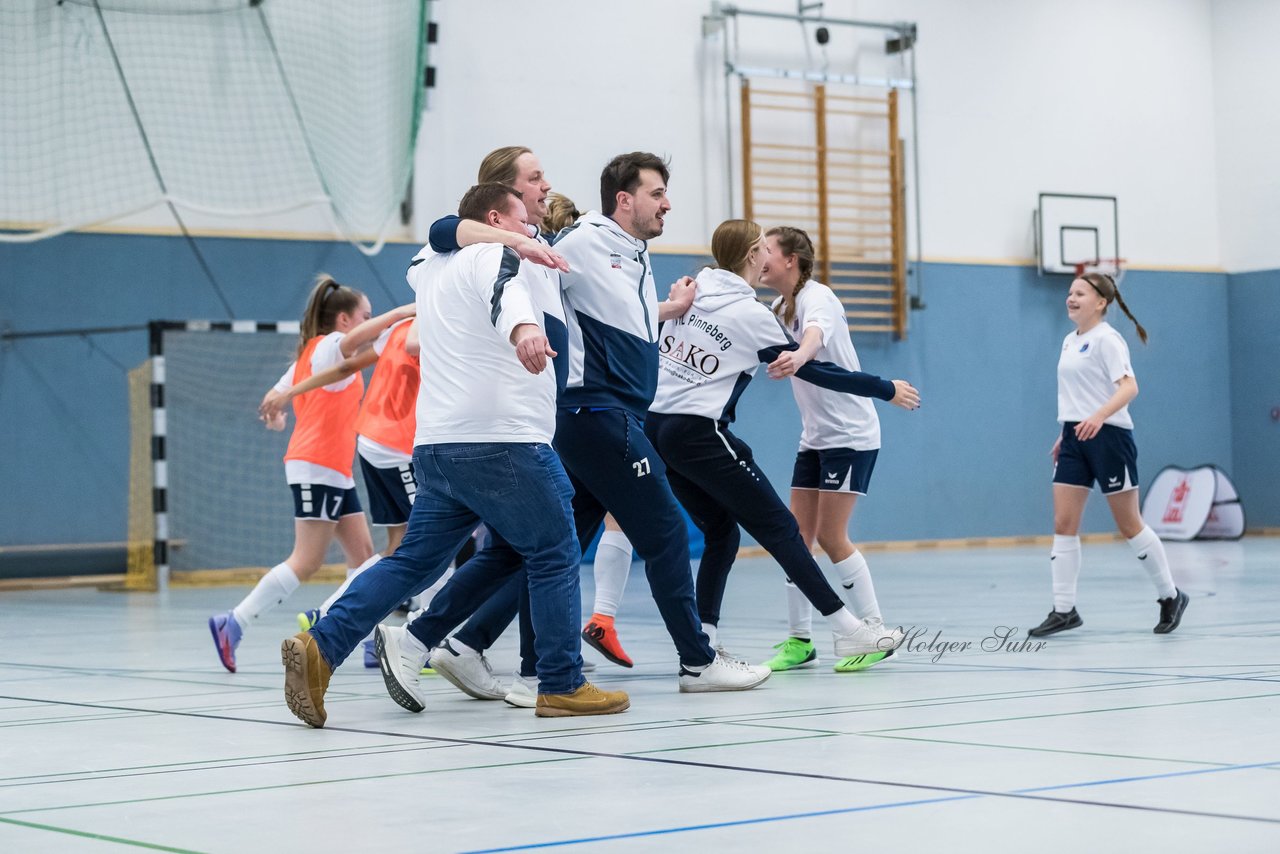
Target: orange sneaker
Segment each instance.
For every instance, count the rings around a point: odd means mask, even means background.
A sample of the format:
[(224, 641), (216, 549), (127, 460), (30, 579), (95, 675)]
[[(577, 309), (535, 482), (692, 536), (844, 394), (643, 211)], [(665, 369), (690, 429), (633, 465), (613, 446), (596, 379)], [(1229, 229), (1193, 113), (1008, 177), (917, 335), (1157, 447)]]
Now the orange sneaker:
[(613, 663), (628, 668), (633, 667), (633, 661), (622, 648), (614, 626), (614, 618), (596, 613), (592, 615), (581, 634), (582, 639)]

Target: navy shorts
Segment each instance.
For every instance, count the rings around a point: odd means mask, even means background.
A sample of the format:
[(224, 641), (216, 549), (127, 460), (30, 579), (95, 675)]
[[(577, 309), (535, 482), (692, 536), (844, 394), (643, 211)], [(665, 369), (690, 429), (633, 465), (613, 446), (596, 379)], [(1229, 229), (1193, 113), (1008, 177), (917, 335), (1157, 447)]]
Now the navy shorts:
[(373, 526), (394, 526), (407, 524), (416, 493), (416, 485), (411, 461), (396, 467), (386, 468), (375, 467), (361, 455), (359, 461), (370, 504), (370, 513)]
[(1138, 488), (1139, 484), (1136, 464), (1137, 452), (1132, 430), (1104, 424), (1096, 436), (1083, 442), (1076, 438), (1075, 429), (1078, 422), (1066, 422), (1064, 426), (1052, 483), (1075, 486), (1091, 489), (1096, 479), (1102, 494), (1114, 494)]
[(837, 448), (820, 450), (802, 450), (797, 453), (793, 471), (791, 488), (866, 495), (878, 453), (878, 449), (860, 451), (849, 448)]
[(294, 499), (296, 519), (312, 519), (337, 522), (342, 516), (362, 513), (363, 511), (357, 492), (354, 488), (346, 489), (320, 484), (290, 484)]

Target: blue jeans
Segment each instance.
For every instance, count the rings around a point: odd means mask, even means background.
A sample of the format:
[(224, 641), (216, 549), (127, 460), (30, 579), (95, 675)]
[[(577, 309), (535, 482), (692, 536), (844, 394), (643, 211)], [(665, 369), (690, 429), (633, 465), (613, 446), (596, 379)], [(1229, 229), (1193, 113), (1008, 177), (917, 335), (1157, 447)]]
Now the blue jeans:
[[(685, 523), (666, 479), (664, 462), (646, 438), (642, 425), (634, 415), (620, 410), (568, 412), (559, 412), (555, 445), (569, 468), (573, 494), (572, 504), (579, 545), (590, 545), (602, 524), (606, 509), (613, 514), (645, 563), (651, 592), (683, 665), (706, 665), (716, 657), (698, 618)], [(500, 537), (492, 537), (487, 545), (455, 573), (450, 582), (434, 597), (427, 611), (410, 625), (409, 630), (428, 647), (437, 644), (458, 624), (473, 614), (509, 623), (511, 602), (503, 596), (494, 601), (485, 583), (491, 578), (510, 578), (518, 573), (521, 565), (518, 553)], [(528, 675), (528, 621), (521, 620), (522, 674)]]
[[(343, 661), (371, 629), (410, 593), (436, 582), (479, 521), (483, 521), (523, 559), (527, 580), (541, 694), (570, 694), (582, 685), (579, 627), (581, 614), (578, 568), (581, 559), (571, 509), (573, 489), (555, 451), (548, 445), (527, 443), (427, 444), (415, 448), (414, 461), (418, 490), (403, 541), (395, 553), (361, 573), (312, 631), (322, 655), (331, 667)], [(509, 576), (494, 576), (489, 593), (495, 592)]]

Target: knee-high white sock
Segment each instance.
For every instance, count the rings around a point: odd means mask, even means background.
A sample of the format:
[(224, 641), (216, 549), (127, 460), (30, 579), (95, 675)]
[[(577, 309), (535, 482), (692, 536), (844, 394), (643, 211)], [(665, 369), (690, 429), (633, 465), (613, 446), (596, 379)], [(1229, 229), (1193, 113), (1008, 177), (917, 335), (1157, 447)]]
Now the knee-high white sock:
[(863, 555), (856, 549), (847, 558), (833, 565), (841, 577), (842, 585), (848, 593), (853, 606), (852, 610), (862, 620), (879, 620), (881, 616), (868, 565)]
[(284, 601), (300, 586), (300, 581), (291, 567), (286, 563), (281, 563), (273, 568), (262, 578), (251, 592), (232, 610), (236, 621), (243, 630), (252, 622)]
[(1075, 607), (1077, 586), (1081, 562), (1080, 537), (1055, 535), (1051, 552), (1051, 566), (1053, 585), (1054, 611), (1061, 613), (1069, 612)]
[(598, 545), (594, 563), (595, 597), (593, 612), (605, 616), (615, 616), (625, 587), (632, 561), (632, 546), (623, 532), (605, 530)]
[(812, 606), (810, 602), (791, 580), (787, 578), (786, 585), (786, 592), (789, 626), (789, 636), (808, 640), (812, 640)]
[(345, 580), (320, 606), (320, 610), (322, 618), (327, 613), (329, 609), (346, 591), (356, 576), (375, 564), (381, 559), (382, 555), (376, 553), (358, 567), (354, 568), (348, 568)]
[(1161, 541), (1154, 531), (1148, 526), (1144, 526), (1142, 532), (1127, 541), (1137, 557), (1141, 561), (1158, 592), (1158, 598), (1164, 599), (1175, 596), (1177, 591), (1171, 575), (1165, 550)]

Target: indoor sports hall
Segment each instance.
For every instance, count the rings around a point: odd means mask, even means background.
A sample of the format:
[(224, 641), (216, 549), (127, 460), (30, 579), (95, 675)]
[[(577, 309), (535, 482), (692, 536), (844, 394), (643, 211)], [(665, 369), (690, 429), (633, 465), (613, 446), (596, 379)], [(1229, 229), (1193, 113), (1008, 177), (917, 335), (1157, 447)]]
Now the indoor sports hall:
[[(0, 7), (0, 585), (0, 851), (670, 851), (878, 849), (996, 851), (1280, 851), (1280, 584), (1280, 164), (1278, 5), (1267, 0), (1126, 0), (1122, 2), (883, 0), (543, 0), (6, 0)], [(412, 638), (400, 608), (336, 669), (324, 689), (323, 727), (300, 721), (288, 639), (308, 644), (366, 591), (397, 523), (385, 521), (363, 420), (393, 349), (421, 425), (432, 370), (469, 388), (459, 405), (508, 406), (501, 377), (434, 343), (426, 293), (474, 249), (431, 248), (495, 152), (513, 146), (508, 213), (492, 208), (518, 283), (457, 310), (496, 330), (503, 301), (570, 252), (573, 228), (616, 228), (627, 244), (581, 276), (663, 321), (634, 332), (663, 386), (681, 375), (709, 394), (717, 367), (749, 346), (709, 298), (713, 281), (729, 281), (754, 317), (772, 311), (799, 349), (767, 352), (705, 420), (757, 492), (704, 486), (742, 522), (736, 556), (712, 618), (710, 565), (733, 559), (701, 504), (686, 509), (691, 603), (706, 634), (709, 666), (680, 655), (638, 552), (619, 580), (602, 569), (652, 530), (584, 541), (574, 618), (615, 634), (564, 633), (592, 686), (630, 698), (620, 714), (545, 716), (558, 695), (525, 683), (517, 625), (478, 652), (461, 642), (399, 670), (387, 638)], [(823, 618), (746, 519), (774, 492), (785, 538), (806, 545), (842, 607)], [(856, 441), (826, 441), (849, 396), (775, 373), (790, 359), (902, 381), (862, 408)], [(567, 388), (590, 383), (594, 318), (556, 271), (542, 273), (568, 311), (559, 422), (612, 408), (566, 405)], [(667, 449), (629, 465), (688, 505), (690, 475)], [(345, 439), (310, 456), (315, 401), (342, 398)], [(462, 650), (502, 689), (484, 700), (460, 691), (443, 652)], [(607, 164), (625, 152), (652, 152), (665, 164), (610, 192)], [(760, 674), (746, 691), (690, 687), (719, 666)], [(406, 501), (426, 504), (445, 482), (404, 462)], [(656, 406), (624, 432), (630, 454), (674, 411)], [(842, 642), (845, 617), (878, 639), (872, 653)], [(662, 339), (693, 327), (715, 344), (674, 351)], [(750, 239), (728, 263), (720, 236), (736, 220)], [(405, 671), (417, 682), (421, 713), (393, 698)], [(563, 512), (511, 493), (536, 525)], [(346, 372), (313, 391), (289, 391), (325, 367)], [(572, 229), (539, 244), (560, 202)], [(802, 230), (814, 253), (787, 247), (776, 227)], [(502, 332), (483, 346), (523, 355)], [(578, 491), (592, 481), (563, 454)], [(630, 381), (616, 360), (601, 384)], [(589, 470), (618, 465), (604, 445)], [(406, 538), (431, 528), (416, 508)], [(330, 288), (349, 301), (324, 310)]]

